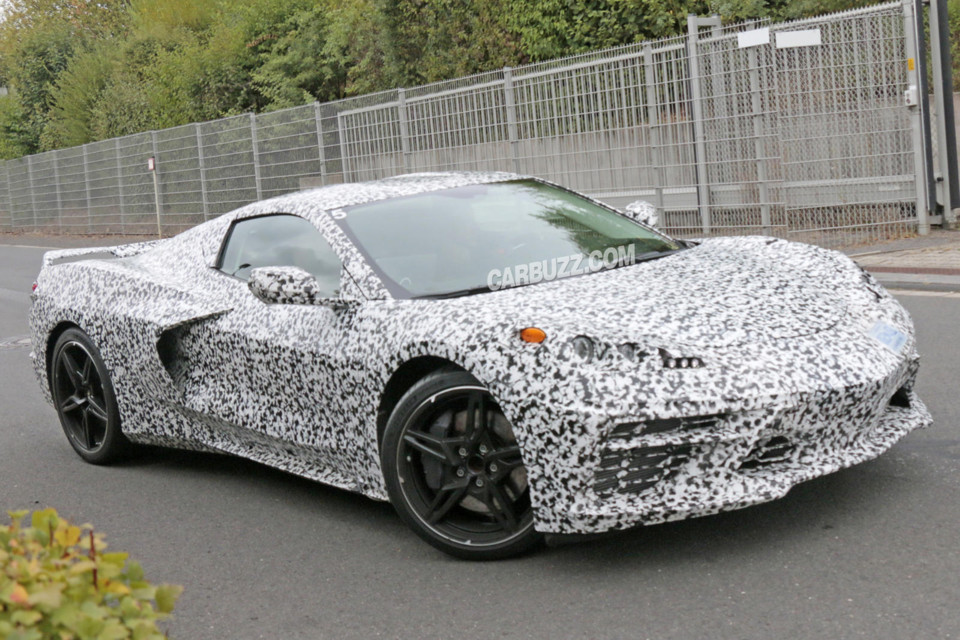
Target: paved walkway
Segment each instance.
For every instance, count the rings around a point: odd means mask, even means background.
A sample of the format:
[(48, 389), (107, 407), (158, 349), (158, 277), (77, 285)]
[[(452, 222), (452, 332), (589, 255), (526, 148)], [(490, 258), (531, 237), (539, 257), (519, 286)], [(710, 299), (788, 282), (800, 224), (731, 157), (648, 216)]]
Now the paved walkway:
[(926, 236), (919, 236), (849, 252), (855, 260), (888, 287), (921, 288), (960, 291), (960, 231), (938, 231)]

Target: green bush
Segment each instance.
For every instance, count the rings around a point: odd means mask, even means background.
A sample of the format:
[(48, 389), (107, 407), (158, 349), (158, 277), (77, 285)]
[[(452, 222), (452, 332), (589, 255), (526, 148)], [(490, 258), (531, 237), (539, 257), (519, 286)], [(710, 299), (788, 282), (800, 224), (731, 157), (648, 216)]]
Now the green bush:
[(28, 511), (9, 512), (12, 524), (0, 527), (0, 637), (11, 640), (88, 640), (152, 639), (165, 637), (156, 626), (157, 621), (169, 616), (183, 588), (171, 585), (154, 586), (145, 580), (139, 564), (128, 559), (128, 553), (107, 552), (102, 534), (95, 533), (90, 525), (73, 526), (50, 508), (32, 513), (30, 528), (21, 525)]

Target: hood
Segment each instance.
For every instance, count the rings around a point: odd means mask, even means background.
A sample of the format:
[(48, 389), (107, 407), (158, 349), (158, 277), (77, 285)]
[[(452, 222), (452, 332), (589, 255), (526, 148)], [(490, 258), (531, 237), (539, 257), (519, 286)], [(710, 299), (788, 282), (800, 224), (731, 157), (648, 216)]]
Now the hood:
[(581, 335), (614, 342), (633, 341), (648, 345), (711, 348), (721, 348), (811, 335), (832, 328), (848, 312), (843, 290), (860, 276), (844, 256), (814, 247), (768, 238), (719, 238), (656, 260), (589, 275), (444, 301), (452, 310), (475, 318), (489, 316), (497, 325), (509, 321), (519, 326), (537, 326), (559, 337)]

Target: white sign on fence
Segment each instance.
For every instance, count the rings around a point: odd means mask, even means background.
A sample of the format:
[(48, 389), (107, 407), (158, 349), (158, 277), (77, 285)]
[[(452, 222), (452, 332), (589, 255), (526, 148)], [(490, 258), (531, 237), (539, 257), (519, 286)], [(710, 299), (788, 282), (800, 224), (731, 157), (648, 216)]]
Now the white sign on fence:
[(765, 28), (750, 30), (737, 34), (738, 44), (738, 48), (744, 48), (762, 45), (769, 44), (770, 40), (770, 35), (769, 28)]
[(821, 30), (817, 28), (806, 30), (780, 32), (776, 34), (776, 48), (781, 49), (821, 45)]

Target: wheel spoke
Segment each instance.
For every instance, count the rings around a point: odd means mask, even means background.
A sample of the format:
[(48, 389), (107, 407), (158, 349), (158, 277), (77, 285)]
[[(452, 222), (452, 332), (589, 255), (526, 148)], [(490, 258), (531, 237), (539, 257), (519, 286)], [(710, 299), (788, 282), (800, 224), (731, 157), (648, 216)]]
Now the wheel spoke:
[(93, 449), (95, 445), (94, 444), (89, 419), (89, 415), (88, 411), (84, 410), (81, 415), (82, 429), (84, 442), (84, 446), (88, 449)]
[(438, 492), (427, 510), (426, 517), (428, 523), (434, 524), (443, 519), (453, 507), (459, 504), (468, 491), (469, 483), (469, 479), (460, 479), (455, 482), (443, 486)]
[(102, 422), (106, 423), (108, 419), (107, 411), (105, 407), (98, 398), (92, 396), (87, 399), (87, 412)]
[(521, 451), (519, 445), (510, 445), (493, 451), (486, 457), (490, 461), (494, 461), (505, 465), (518, 466), (522, 464)]
[(83, 406), (87, 399), (75, 394), (68, 397), (59, 405), (62, 412), (67, 413), (75, 410)]
[(77, 390), (83, 387), (83, 383), (82, 372), (75, 359), (74, 359), (65, 348), (61, 353), (61, 360), (65, 371), (70, 381), (70, 384)]
[(484, 504), (489, 508), (491, 514), (504, 529), (511, 532), (515, 530), (517, 526), (516, 518), (511, 508), (511, 503), (509, 503), (501, 490), (495, 483), (487, 483), (487, 490), (483, 495)]
[(89, 385), (90, 381), (90, 376), (93, 369), (93, 362), (91, 358), (87, 358), (83, 365), (82, 369), (80, 373), (82, 383), (85, 385)]
[(475, 392), (470, 395), (468, 402), (465, 429), (465, 434), (471, 442), (475, 442), (481, 438), (485, 433), (486, 422), (485, 417), (486, 406), (484, 394), (480, 392)]
[(454, 451), (462, 440), (458, 438), (441, 438), (429, 433), (421, 431), (408, 431), (404, 436), (403, 440), (410, 446), (419, 451), (449, 465), (457, 465), (460, 461)]
[(491, 474), (492, 479), (497, 483), (501, 482), (509, 476), (513, 470), (523, 465), (520, 449), (518, 445), (511, 445), (494, 451), (487, 456), (485, 461), (488, 465), (492, 463), (496, 464), (497, 468), (496, 472)]

